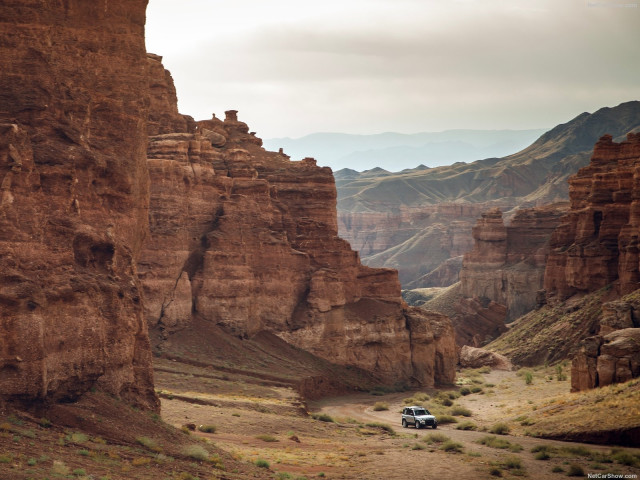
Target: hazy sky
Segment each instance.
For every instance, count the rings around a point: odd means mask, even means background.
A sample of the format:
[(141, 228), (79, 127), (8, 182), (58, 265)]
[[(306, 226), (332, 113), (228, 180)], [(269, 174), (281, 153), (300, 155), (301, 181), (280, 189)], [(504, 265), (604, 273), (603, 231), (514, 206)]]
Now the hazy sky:
[(361, 133), (438, 131), (455, 128), (497, 129), (551, 127), (584, 112), (640, 98), (640, 0), (326, 0), (318, 1), (284, 0), (150, 0), (147, 15), (147, 51), (164, 56), (164, 64), (172, 73), (177, 87), (180, 112), (202, 119), (223, 115), (224, 110), (239, 109), (239, 117), (263, 138), (300, 136), (319, 131)]

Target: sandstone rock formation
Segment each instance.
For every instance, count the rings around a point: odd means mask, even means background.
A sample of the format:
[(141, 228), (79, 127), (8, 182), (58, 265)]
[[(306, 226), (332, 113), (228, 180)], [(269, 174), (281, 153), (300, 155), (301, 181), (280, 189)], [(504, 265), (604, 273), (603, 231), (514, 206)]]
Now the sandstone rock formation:
[(569, 180), (571, 210), (552, 237), (544, 283), (549, 301), (561, 301), (573, 295), (591, 292), (616, 282), (616, 287), (621, 294), (627, 293), (640, 288), (640, 258), (638, 254), (638, 234), (640, 223), (638, 212), (640, 205), (640, 134), (629, 134), (626, 142), (614, 143), (610, 135), (604, 135), (596, 145), (589, 166), (583, 168)]
[(627, 381), (640, 375), (640, 328), (628, 328), (614, 331), (603, 336), (588, 337), (583, 343), (578, 354), (573, 358), (571, 374), (571, 391), (578, 391)]
[(543, 286), (546, 259), (549, 253), (549, 240), (566, 209), (562, 204), (552, 206), (518, 210), (508, 226), (504, 225), (501, 211), (495, 208), (483, 214), (473, 230), (474, 248), (464, 256), (460, 278), (463, 296), (473, 298), (485, 298), (505, 306), (507, 322), (512, 321), (536, 307), (539, 302), (538, 292)]
[(466, 345), (461, 348), (459, 363), (462, 368), (479, 368), (485, 366), (500, 370), (512, 370), (513, 366), (507, 357), (497, 353), (486, 350), (481, 348), (477, 348)]
[(274, 333), (288, 342), (335, 363), (356, 366), (376, 374), (383, 381), (390, 383), (411, 381), (423, 385), (453, 382), (456, 357), (452, 326), (446, 317), (407, 308), (401, 298), (397, 273), (389, 269), (373, 269), (360, 264), (359, 257), (337, 233), (336, 192), (331, 169), (317, 167), (315, 160), (290, 161), (286, 154), (264, 151), (259, 140), (237, 116), (237, 111), (227, 111), (225, 121), (217, 119), (196, 122), (194, 130), (151, 136), (147, 158), (151, 180), (150, 237), (137, 267), (144, 286), (146, 316), (153, 331), (158, 333), (158, 347), (161, 351), (173, 332), (189, 327), (194, 319), (209, 321), (238, 336), (249, 337), (263, 331)]
[(3, 2), (0, 28), (0, 186), (0, 400), (20, 400), (27, 403), (74, 399), (93, 386), (150, 409), (159, 406), (153, 388), (150, 348), (135, 265), (146, 231), (148, 208), (148, 177), (145, 159), (147, 110), (149, 94), (144, 36), (146, 0), (98, 2), (71, 0), (63, 2)]

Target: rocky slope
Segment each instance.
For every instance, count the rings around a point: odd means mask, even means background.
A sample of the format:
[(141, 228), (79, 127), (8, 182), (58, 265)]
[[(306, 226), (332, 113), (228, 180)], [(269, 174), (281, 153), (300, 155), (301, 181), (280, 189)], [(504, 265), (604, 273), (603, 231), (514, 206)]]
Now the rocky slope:
[[(603, 108), (592, 114), (585, 113), (543, 135), (529, 147), (513, 155), (430, 169), (418, 168), (393, 174), (386, 172), (336, 172), (340, 233), (362, 256), (364, 263), (371, 266), (398, 268), (404, 288), (445, 286), (450, 277), (438, 280), (427, 275), (443, 261), (459, 254), (450, 242), (451, 229), (455, 227), (455, 245), (472, 246), (471, 229), (480, 213), (498, 207), (510, 218), (513, 207), (523, 208), (563, 201), (568, 198), (567, 178), (588, 163), (593, 145), (601, 135), (608, 132), (617, 140), (640, 126), (640, 102), (634, 101), (611, 108)], [(428, 254), (421, 254), (427, 242), (430, 246)]]
[(578, 390), (625, 380), (640, 375), (637, 338), (638, 320), (638, 277), (640, 267), (637, 248), (638, 222), (636, 210), (640, 196), (640, 134), (631, 133), (624, 142), (614, 143), (610, 135), (605, 135), (595, 146), (590, 165), (581, 169), (569, 182), (571, 204), (570, 210), (552, 236), (544, 281), (547, 306), (520, 319), (511, 331), (493, 344), (492, 348), (509, 356), (519, 363), (533, 363), (575, 356), (572, 369), (572, 389)]
[(143, 316), (142, 299), (135, 267), (147, 227), (148, 181), (146, 161), (146, 129), (149, 94), (144, 36), (146, 0), (113, 0), (107, 3), (71, 0), (63, 2), (4, 1), (0, 21), (0, 226), (0, 400), (20, 400), (27, 403), (75, 399), (93, 386), (147, 408), (156, 408), (147, 326)]
[[(294, 162), (282, 153), (268, 152), (261, 147), (262, 142), (237, 117), (236, 111), (227, 111), (225, 121), (214, 118), (187, 126), (181, 131), (150, 136), (147, 162), (151, 179), (150, 236), (137, 267), (144, 286), (146, 316), (152, 329), (158, 333), (158, 350), (171, 349), (172, 333), (190, 328), (195, 319), (207, 321), (243, 339), (264, 331), (274, 333), (292, 344), (338, 364), (355, 366), (373, 373), (386, 383), (413, 382), (423, 385), (451, 382), (454, 378), (455, 352), (452, 328), (447, 317), (407, 308), (401, 298), (397, 273), (389, 269), (374, 269), (361, 265), (357, 253), (337, 235), (336, 192), (331, 169), (318, 167), (312, 158)], [(171, 80), (158, 68), (153, 84)], [(166, 100), (153, 102), (151, 110), (166, 108)], [(172, 96), (170, 86), (161, 90)]]

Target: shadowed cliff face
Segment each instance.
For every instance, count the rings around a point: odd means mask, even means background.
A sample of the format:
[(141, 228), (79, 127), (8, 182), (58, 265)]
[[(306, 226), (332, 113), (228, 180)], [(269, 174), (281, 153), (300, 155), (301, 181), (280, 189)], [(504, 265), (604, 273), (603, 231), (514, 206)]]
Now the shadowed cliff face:
[[(268, 330), (290, 343), (334, 363), (356, 366), (373, 373), (385, 382), (450, 383), (454, 378), (455, 352), (452, 327), (447, 317), (407, 309), (401, 298), (397, 272), (390, 269), (374, 269), (361, 265), (357, 253), (337, 235), (336, 192), (331, 169), (318, 167), (313, 159), (292, 162), (285, 154), (265, 151), (260, 140), (239, 120), (235, 111), (228, 111), (224, 121), (217, 119), (196, 122), (187, 132), (164, 133), (150, 137), (148, 160), (151, 182), (150, 237), (139, 263), (139, 273), (144, 285), (146, 314), (150, 326), (158, 335), (158, 349), (170, 348), (173, 332), (190, 328), (195, 318), (222, 326), (225, 331), (244, 338)], [(152, 109), (165, 109), (165, 100), (152, 102)], [(163, 89), (170, 98), (172, 88)]]
[(3, 1), (0, 24), (0, 232), (0, 396), (28, 401), (72, 399), (94, 386), (151, 409), (158, 405), (153, 391), (149, 344), (136, 272), (136, 261), (147, 226), (148, 178), (145, 160), (148, 93), (144, 43), (145, 0), (90, 2), (75, 0), (57, 2), (23, 1)]

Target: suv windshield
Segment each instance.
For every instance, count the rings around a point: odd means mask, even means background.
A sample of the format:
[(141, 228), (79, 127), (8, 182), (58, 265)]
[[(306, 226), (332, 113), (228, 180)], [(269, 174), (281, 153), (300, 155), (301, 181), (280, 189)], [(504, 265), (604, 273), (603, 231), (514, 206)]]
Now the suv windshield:
[(415, 409), (414, 414), (416, 416), (426, 415), (430, 415), (430, 413), (424, 409)]

